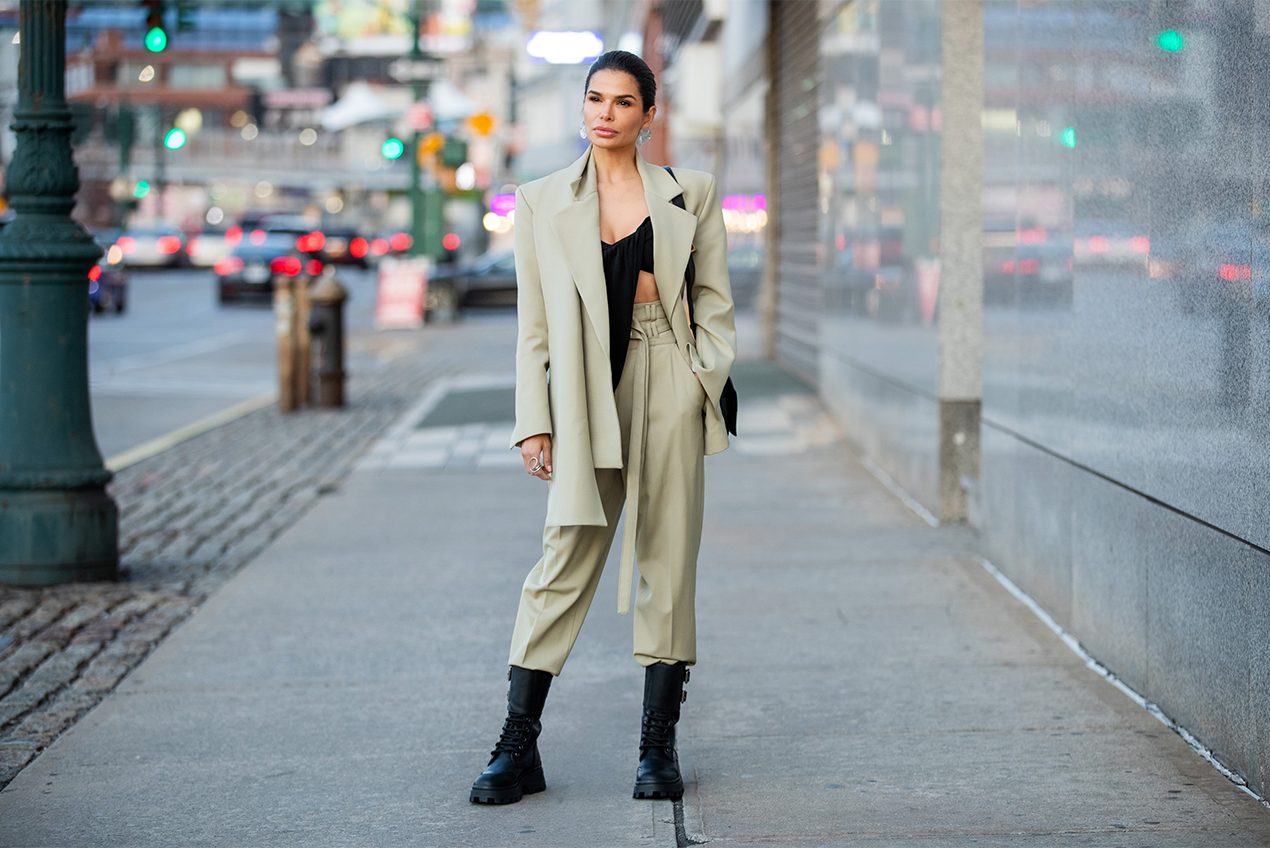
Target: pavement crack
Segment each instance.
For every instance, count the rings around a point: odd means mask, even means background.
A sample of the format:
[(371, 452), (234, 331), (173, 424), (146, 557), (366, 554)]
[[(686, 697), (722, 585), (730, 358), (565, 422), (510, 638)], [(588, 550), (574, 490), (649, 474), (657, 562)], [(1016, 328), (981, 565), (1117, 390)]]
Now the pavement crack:
[(682, 798), (673, 800), (673, 814), (677, 848), (684, 848), (688, 846), (705, 844), (708, 840), (704, 839), (697, 839), (687, 834), (686, 829), (684, 811)]

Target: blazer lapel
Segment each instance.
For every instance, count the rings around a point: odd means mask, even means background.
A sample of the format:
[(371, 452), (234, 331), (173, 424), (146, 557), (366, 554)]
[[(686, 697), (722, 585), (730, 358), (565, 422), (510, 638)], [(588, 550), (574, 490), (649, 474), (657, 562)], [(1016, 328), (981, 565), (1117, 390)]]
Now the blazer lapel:
[(598, 206), (594, 169), (590, 164), (590, 146), (566, 171), (574, 199), (552, 217), (551, 222), (587, 315), (599, 340), (606, 357), (610, 355), (610, 348), (607, 294), (600, 241)]
[[(682, 303), (684, 276), (695, 233), (697, 219), (693, 214), (677, 207), (672, 201), (682, 193), (682, 188), (663, 168), (649, 163), (637, 154), (637, 158), (654, 235), (654, 274), (663, 308), (675, 326), (674, 314), (683, 311)], [(679, 338), (680, 344), (686, 344), (688, 340)]]

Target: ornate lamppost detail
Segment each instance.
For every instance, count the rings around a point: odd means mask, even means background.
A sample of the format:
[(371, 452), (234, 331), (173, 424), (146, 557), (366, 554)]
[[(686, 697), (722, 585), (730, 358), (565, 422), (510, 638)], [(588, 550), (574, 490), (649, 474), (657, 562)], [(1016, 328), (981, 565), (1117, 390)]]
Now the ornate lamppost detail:
[(114, 578), (118, 564), (118, 512), (105, 487), (112, 475), (104, 466), (93, 430), (88, 385), (87, 327), (88, 323), (87, 273), (100, 255), (100, 248), (71, 215), (79, 182), (71, 147), (72, 120), (65, 99), (65, 20), (67, 5), (63, 0), (20, 0), (19, 102), (12, 125), (18, 144), (6, 175), (7, 192), (16, 217), (0, 234), (0, 583), (35, 585)]

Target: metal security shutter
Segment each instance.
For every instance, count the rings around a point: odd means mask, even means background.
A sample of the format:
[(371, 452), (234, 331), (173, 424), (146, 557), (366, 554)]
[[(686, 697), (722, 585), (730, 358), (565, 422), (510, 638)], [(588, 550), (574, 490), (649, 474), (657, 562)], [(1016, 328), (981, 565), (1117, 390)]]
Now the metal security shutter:
[(819, 3), (812, 0), (773, 0), (772, 5), (772, 84), (776, 99), (771, 132), (777, 226), (776, 297), (776, 355), (779, 363), (818, 385), (819, 317), (823, 308), (819, 248), (818, 168), (820, 61)]

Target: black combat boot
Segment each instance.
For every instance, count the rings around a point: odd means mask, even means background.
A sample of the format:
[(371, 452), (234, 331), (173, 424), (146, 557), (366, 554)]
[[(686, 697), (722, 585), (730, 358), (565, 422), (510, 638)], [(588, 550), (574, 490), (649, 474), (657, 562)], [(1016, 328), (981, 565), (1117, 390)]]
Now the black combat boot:
[(519, 801), (525, 795), (543, 791), (546, 787), (537, 741), (541, 731), (540, 719), (552, 677), (550, 672), (511, 666), (509, 671), (508, 714), (501, 734), (486, 768), (473, 784), (469, 800), (474, 803), (508, 804)]
[(687, 666), (681, 662), (672, 665), (658, 662), (646, 668), (646, 672), (639, 762), (633, 797), (637, 799), (677, 799), (683, 796), (684, 786), (675, 749), (675, 726), (680, 716), (680, 703), (687, 698), (683, 688), (689, 677)]

